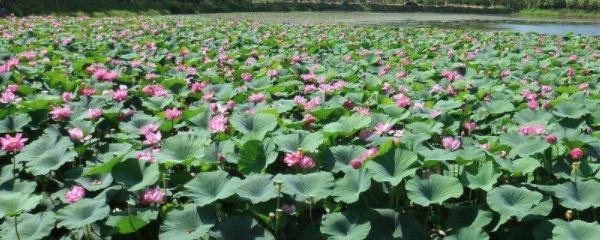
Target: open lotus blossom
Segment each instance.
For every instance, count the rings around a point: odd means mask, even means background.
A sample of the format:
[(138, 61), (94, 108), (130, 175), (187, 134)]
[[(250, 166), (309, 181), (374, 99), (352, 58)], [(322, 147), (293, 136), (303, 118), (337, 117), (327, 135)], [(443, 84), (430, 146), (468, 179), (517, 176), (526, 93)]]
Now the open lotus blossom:
[(160, 204), (164, 203), (166, 193), (159, 188), (150, 188), (143, 193), (140, 200), (141, 203), (146, 205), (155, 204)]
[(193, 93), (197, 93), (202, 91), (209, 84), (206, 82), (194, 82), (193, 84), (192, 82), (190, 89)]
[(128, 96), (128, 87), (124, 85), (120, 85), (118, 89), (112, 92), (111, 93), (113, 100), (120, 102), (127, 100)]
[(400, 94), (395, 96), (396, 102), (395, 102), (398, 107), (407, 108), (411, 105), (411, 100), (409, 97), (402, 94)]
[(375, 129), (375, 134), (379, 135), (388, 134), (392, 133), (392, 130), (393, 124), (386, 122), (380, 122), (376, 124)]
[(443, 145), (445, 149), (449, 150), (454, 151), (460, 148), (461, 144), (461, 143), (460, 139), (451, 137), (444, 137), (442, 140), (442, 145)]
[(61, 107), (53, 107), (52, 111), (50, 112), (51, 116), (52, 119), (56, 121), (61, 121), (67, 119), (71, 116), (72, 112), (69, 106), (65, 106)]
[(84, 136), (84, 134), (81, 128), (72, 128), (68, 130), (69, 135), (71, 139), (75, 141), (80, 142), (83, 140)]
[(77, 202), (84, 198), (84, 197), (86, 193), (85, 189), (83, 187), (75, 185), (70, 188), (70, 190), (65, 193), (64, 197), (67, 202), (67, 203), (72, 204)]
[(136, 153), (136, 157), (138, 160), (147, 162), (152, 163), (156, 162), (155, 156), (154, 155), (152, 151), (140, 151)]
[(249, 73), (245, 72), (247, 73), (242, 73), (242, 75), (241, 76), (244, 81), (248, 82), (252, 81), (253, 77), (251, 73)]
[(159, 127), (159, 125), (158, 124), (150, 123), (145, 125), (140, 128), (140, 133), (141, 135), (145, 135), (149, 133), (152, 133), (158, 131)]
[(520, 127), (518, 131), (520, 135), (526, 136), (535, 135), (541, 135), (545, 133), (545, 126), (540, 124), (533, 124), (531, 125), (525, 125)]
[(27, 138), (23, 138), (23, 136), (21, 133), (17, 133), (14, 137), (7, 134), (3, 137), (0, 137), (0, 141), (1, 149), (7, 152), (17, 152), (22, 150), (25, 145), (25, 143), (28, 139)]
[(166, 89), (160, 85), (156, 84), (153, 85), (145, 86), (142, 91), (148, 96), (163, 97), (168, 95), (168, 93)]
[(248, 101), (256, 103), (265, 101), (266, 99), (266, 97), (264, 93), (253, 93), (255, 94), (251, 94), (248, 98)]
[(5, 91), (1, 94), (0, 99), (0, 103), (8, 104), (12, 104), (17, 103), (21, 101), (21, 98), (16, 95), (15, 92), (11, 91)]
[(286, 154), (285, 158), (284, 159), (284, 163), (289, 167), (297, 166), (303, 169), (314, 168), (315, 164), (312, 158), (305, 156), (302, 152), (298, 151)]
[(62, 100), (65, 102), (70, 102), (73, 98), (73, 94), (70, 92), (64, 92), (62, 95)]
[(165, 111), (165, 115), (168, 120), (175, 120), (181, 118), (182, 114), (182, 111), (176, 108), (170, 108), (172, 109), (168, 109)]
[(149, 145), (154, 145), (159, 144), (162, 138), (162, 135), (160, 131), (156, 131), (158, 132), (149, 132), (145, 134), (144, 135), (145, 140), (143, 142), (144, 144)]
[(212, 133), (224, 132), (228, 130), (227, 129), (228, 117), (223, 114), (219, 114), (214, 116), (209, 120), (208, 125), (209, 131)]
[(101, 117), (103, 113), (101, 109), (95, 108), (88, 110), (88, 118), (92, 120), (96, 120), (100, 118)]

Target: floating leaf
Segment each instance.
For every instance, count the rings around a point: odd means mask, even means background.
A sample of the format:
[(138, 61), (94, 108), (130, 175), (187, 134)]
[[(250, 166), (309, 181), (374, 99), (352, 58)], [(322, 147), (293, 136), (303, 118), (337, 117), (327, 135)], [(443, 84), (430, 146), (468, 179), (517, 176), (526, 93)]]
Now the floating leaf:
[(428, 206), (432, 204), (441, 204), (445, 201), (451, 198), (456, 198), (461, 196), (463, 192), (462, 186), (458, 180), (453, 177), (434, 174), (427, 179), (422, 179), (417, 177), (413, 178), (406, 183), (406, 188), (408, 197), (411, 201), (423, 206)]
[(227, 198), (235, 193), (240, 184), (240, 179), (236, 177), (232, 177), (223, 171), (215, 171), (211, 172), (203, 172), (198, 174), (190, 181), (184, 185), (185, 190), (183, 194), (187, 196), (201, 207), (213, 203), (214, 201)]

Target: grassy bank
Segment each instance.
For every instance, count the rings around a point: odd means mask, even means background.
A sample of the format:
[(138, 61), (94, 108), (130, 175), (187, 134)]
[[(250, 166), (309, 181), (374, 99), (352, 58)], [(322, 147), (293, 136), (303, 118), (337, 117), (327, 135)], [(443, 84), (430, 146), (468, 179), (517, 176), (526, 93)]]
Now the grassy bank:
[(524, 9), (519, 11), (517, 15), (523, 16), (544, 17), (559, 18), (557, 17), (579, 18), (600, 19), (600, 11), (592, 11), (572, 9), (540, 9), (535, 8), (531, 9)]

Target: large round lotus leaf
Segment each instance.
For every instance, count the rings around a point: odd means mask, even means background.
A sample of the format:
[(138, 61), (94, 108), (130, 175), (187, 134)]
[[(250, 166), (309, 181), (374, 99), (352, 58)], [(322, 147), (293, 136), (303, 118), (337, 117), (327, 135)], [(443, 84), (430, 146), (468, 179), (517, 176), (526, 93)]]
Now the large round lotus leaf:
[[(42, 212), (34, 215), (26, 213), (22, 214), (17, 217), (17, 227), (20, 239), (23, 240), (35, 240), (42, 239), (48, 236), (55, 227), (55, 217), (54, 213), (50, 212)], [(0, 233), (3, 239), (17, 239), (14, 223), (14, 218), (9, 220), (5, 220), (4, 222), (0, 227)]]
[(480, 164), (474, 164), (465, 169), (461, 174), (460, 179), (463, 184), (471, 189), (481, 189), (487, 192), (491, 190), (493, 186), (497, 181), (498, 177), (502, 174), (498, 169), (497, 171), (492, 161), (488, 161)]
[(598, 236), (600, 236), (600, 225), (596, 223), (592, 223), (586, 222), (579, 220), (575, 220), (568, 222), (561, 220), (554, 220), (552, 221), (555, 225), (552, 231), (552, 235), (553, 239), (570, 240), (593, 240), (598, 239)]
[(600, 199), (600, 183), (594, 180), (587, 180), (589, 181), (566, 182), (558, 185), (542, 186), (536, 186), (541, 190), (550, 192), (559, 200), (560, 204), (566, 208), (572, 209), (583, 210), (587, 209), (591, 207), (596, 207), (600, 206), (600, 202), (597, 200)]
[(412, 216), (407, 214), (399, 213), (392, 209), (369, 209), (360, 214), (364, 217), (371, 223), (371, 230), (366, 239), (375, 240), (384, 240), (388, 239), (401, 240), (405, 239), (418, 240), (425, 239), (425, 235), (421, 228), (421, 226), (417, 220)]
[(482, 228), (486, 226), (491, 222), (493, 218), (493, 212), (483, 210), (477, 207), (471, 206), (458, 206), (460, 207), (451, 208), (449, 212), (448, 217), (446, 220), (446, 227), (451, 229), (470, 228)]
[(204, 155), (202, 159), (210, 163), (217, 164), (221, 161), (220, 157), (224, 157), (226, 162), (233, 163), (238, 163), (237, 156), (235, 152), (235, 146), (233, 141), (227, 140), (229, 141), (214, 142), (205, 148)]
[(276, 198), (278, 194), (272, 180), (272, 175), (250, 175), (243, 179), (239, 185), (236, 191), (237, 195), (244, 199), (251, 201), (254, 204), (267, 201)]
[(259, 224), (256, 220), (252, 218), (247, 216), (236, 215), (227, 218), (222, 222), (217, 225), (210, 233), (210, 236), (218, 240), (235, 240), (244, 239), (267, 240), (273, 240), (275, 239), (273, 235)]
[(408, 198), (413, 202), (422, 206), (428, 206), (432, 204), (441, 204), (448, 199), (460, 197), (463, 193), (463, 188), (458, 179), (453, 177), (434, 174), (425, 180), (418, 177), (414, 177), (406, 183), (406, 187)]
[(212, 172), (203, 172), (198, 174), (190, 181), (184, 185), (185, 190), (184, 195), (188, 197), (201, 207), (213, 203), (214, 201), (227, 198), (234, 194), (240, 183), (240, 178), (229, 176), (227, 172), (221, 171), (214, 171)]
[(589, 113), (591, 113), (586, 109), (584, 105), (574, 102), (567, 101), (561, 103), (554, 107), (554, 112), (553, 110), (554, 115), (561, 117), (568, 118), (579, 118)]
[(523, 187), (518, 188), (511, 185), (503, 185), (493, 189), (487, 194), (487, 202), (490, 208), (504, 216), (515, 216), (520, 219), (530, 214), (531, 209), (542, 201), (542, 194), (527, 189)]
[(305, 202), (312, 198), (314, 202), (326, 198), (332, 194), (334, 178), (332, 174), (328, 172), (314, 172), (316, 173), (289, 175), (277, 175), (275, 178), (276, 181), (282, 181), (282, 192), (290, 195), (294, 197), (296, 201)]
[(312, 152), (316, 151), (319, 146), (323, 143), (324, 139), (322, 132), (308, 133), (304, 131), (298, 131), (298, 132), (290, 134), (278, 136), (274, 138), (274, 141), (281, 150), (288, 152), (293, 152), (301, 150), (307, 152)]
[(123, 162), (118, 163), (113, 169), (112, 174), (114, 181), (119, 183), (126, 187), (131, 191), (136, 191), (140, 190), (157, 182), (160, 174), (158, 164), (153, 164), (142, 161), (132, 158), (131, 158)]
[(27, 114), (25, 113), (21, 113), (23, 114), (19, 114), (12, 116), (10, 115), (0, 120), (0, 133), (5, 133), (18, 132), (20, 131), (31, 122), (32, 118)]
[(99, 199), (94, 200), (90, 199), (83, 199), (75, 203), (62, 208), (57, 212), (58, 226), (63, 226), (69, 229), (76, 229), (85, 227), (85, 226), (108, 217), (110, 210), (109, 206), (103, 201)]
[(21, 213), (26, 212), (36, 207), (40, 202), (42, 198), (41, 196), (28, 194), (19, 192), (3, 192), (0, 195), (0, 220), (6, 216), (12, 216), (17, 215)]
[(366, 170), (362, 169), (361, 170), (349, 171), (345, 173), (344, 177), (337, 181), (335, 184), (332, 195), (335, 196), (335, 200), (347, 203), (353, 203), (357, 201), (361, 193), (368, 190), (371, 185), (371, 177), (366, 172)]
[(341, 136), (345, 136), (345, 137), (349, 136), (353, 134), (359, 130), (367, 126), (372, 120), (367, 116), (360, 115), (354, 114), (355, 115), (341, 117), (340, 119), (334, 122), (328, 124), (323, 127), (323, 130), (326, 135)]
[(199, 239), (205, 236), (216, 223), (216, 217), (213, 209), (199, 207), (193, 204), (188, 204), (180, 208), (174, 209), (167, 214), (166, 218), (160, 228), (160, 239), (187, 239), (191, 240), (195, 239)]
[(204, 153), (204, 147), (210, 144), (209, 133), (202, 131), (195, 131), (197, 132), (179, 134), (164, 140), (161, 144), (161, 149), (157, 156), (157, 160), (163, 162), (168, 162), (181, 163), (185, 161), (201, 159)]
[(462, 228), (456, 233), (444, 238), (444, 240), (485, 240), (489, 239), (489, 235), (481, 229), (475, 228)]
[(327, 236), (328, 239), (345, 240), (355, 240), (365, 239), (368, 235), (371, 229), (371, 223), (365, 219), (357, 212), (338, 212), (323, 216), (320, 229), (323, 234)]
[(238, 166), (240, 171), (245, 174), (255, 173), (259, 173), (263, 172), (266, 168), (276, 160), (278, 154), (275, 150), (275, 145), (272, 141), (268, 140), (261, 141), (255, 140), (250, 140), (245, 142), (239, 152)]
[(234, 129), (244, 134), (244, 138), (250, 139), (261, 140), (264, 138), (267, 132), (271, 131), (277, 127), (277, 117), (273, 115), (269, 114), (262, 114), (244, 115), (234, 114), (231, 118), (231, 124)]
[(67, 162), (72, 162), (77, 155), (75, 152), (71, 151), (73, 144), (69, 138), (61, 136), (57, 129), (53, 128), (50, 128), (45, 131), (45, 134), (38, 139), (25, 146), (25, 147), (16, 157), (17, 161), (22, 162), (26, 162), (26, 169), (34, 175), (44, 175), (51, 171), (59, 168)]
[(359, 158), (360, 154), (366, 150), (363, 146), (348, 145), (340, 145), (334, 146), (329, 148), (325, 154), (325, 165), (327, 169), (332, 169), (332, 172), (339, 172), (341, 171), (346, 172), (351, 171), (354, 169), (350, 166), (350, 162), (354, 159)]
[(372, 175), (373, 179), (378, 182), (388, 182), (395, 186), (399, 184), (405, 177), (413, 175), (418, 168), (417, 155), (410, 151), (399, 148), (397, 148), (366, 162), (366, 167), (369, 174)]

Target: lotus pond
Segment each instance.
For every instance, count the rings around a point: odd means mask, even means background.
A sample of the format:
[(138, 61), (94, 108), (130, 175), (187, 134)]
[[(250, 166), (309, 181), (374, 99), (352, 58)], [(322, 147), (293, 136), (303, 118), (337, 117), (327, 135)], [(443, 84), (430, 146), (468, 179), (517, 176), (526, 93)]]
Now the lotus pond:
[(142, 18), (10, 18), (0, 20), (0, 235), (2, 239), (439, 239), (597, 239), (600, 201), (600, 38), (569, 34), (563, 36), (454, 29), (280, 23), (187, 16)]

